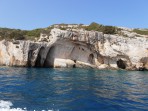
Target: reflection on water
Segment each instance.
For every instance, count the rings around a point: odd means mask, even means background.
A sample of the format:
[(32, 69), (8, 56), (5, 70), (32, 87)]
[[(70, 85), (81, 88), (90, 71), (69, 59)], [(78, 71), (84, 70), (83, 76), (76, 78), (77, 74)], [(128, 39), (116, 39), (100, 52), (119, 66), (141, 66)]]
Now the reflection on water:
[(33, 68), (10, 68), (2, 67), (0, 70), (0, 100), (6, 100), (11, 101), (14, 105), (14, 107), (18, 107), (22, 108), (26, 107), (29, 110), (34, 110), (51, 109), (55, 110), (58, 109), (61, 111), (96, 111), (100, 110), (107, 111), (129, 111), (127, 110), (136, 111), (143, 111), (148, 109), (148, 76), (147, 72), (129, 71), (111, 71), (109, 70), (103, 71), (92, 69), (51, 69), (37, 68), (39, 69)]

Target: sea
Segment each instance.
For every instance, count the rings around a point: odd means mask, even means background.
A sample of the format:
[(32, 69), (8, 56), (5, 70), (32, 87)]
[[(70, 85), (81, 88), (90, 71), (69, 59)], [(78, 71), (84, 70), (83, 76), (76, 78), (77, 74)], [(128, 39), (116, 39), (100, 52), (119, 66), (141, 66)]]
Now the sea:
[(148, 71), (135, 71), (113, 70), (103, 70), (80, 68), (28, 68), (6, 67), (0, 67), (0, 111), (148, 111)]

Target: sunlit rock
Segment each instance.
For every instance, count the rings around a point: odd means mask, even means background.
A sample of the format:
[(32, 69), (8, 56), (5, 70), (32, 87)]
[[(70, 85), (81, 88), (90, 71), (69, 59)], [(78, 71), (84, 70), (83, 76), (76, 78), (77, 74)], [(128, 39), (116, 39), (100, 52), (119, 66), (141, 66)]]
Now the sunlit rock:
[[(36, 42), (28, 40), (29, 41), (18, 40), (8, 41), (4, 40), (0, 41), (0, 65), (13, 66), (36, 67), (89, 67), (101, 69), (117, 69), (138, 70), (144, 70), (148, 69), (148, 38), (144, 37), (139, 37), (134, 33), (129, 37), (125, 37), (117, 35), (113, 35), (103, 34), (102, 32), (92, 31), (87, 31), (83, 29), (72, 29), (62, 30), (55, 28), (51, 30), (51, 32), (47, 34), (42, 32), (40, 39)], [(128, 31), (128, 35), (125, 29), (125, 32), (128, 36), (129, 32)]]

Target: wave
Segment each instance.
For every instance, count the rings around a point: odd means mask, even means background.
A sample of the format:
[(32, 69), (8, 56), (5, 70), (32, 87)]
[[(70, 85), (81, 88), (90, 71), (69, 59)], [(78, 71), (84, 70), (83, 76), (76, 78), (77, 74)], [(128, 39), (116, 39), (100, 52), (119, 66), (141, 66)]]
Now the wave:
[[(8, 101), (0, 100), (0, 111), (27, 111), (27, 108), (22, 108), (24, 109), (20, 108), (10, 108), (13, 106), (12, 102)], [(50, 111), (54, 111), (52, 110), (47, 110)], [(44, 111), (46, 110), (41, 110)], [(34, 109), (33, 111), (35, 111)]]

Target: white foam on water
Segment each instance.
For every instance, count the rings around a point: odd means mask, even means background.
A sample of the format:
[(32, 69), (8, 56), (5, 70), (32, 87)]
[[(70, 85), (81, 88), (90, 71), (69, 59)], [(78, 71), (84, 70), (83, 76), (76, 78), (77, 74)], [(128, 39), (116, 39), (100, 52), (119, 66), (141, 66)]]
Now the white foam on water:
[[(13, 106), (12, 102), (8, 101), (0, 100), (0, 111), (27, 111), (27, 109), (25, 107), (24, 109), (20, 108), (10, 108)], [(49, 111), (55, 111), (53, 110), (48, 110)], [(46, 110), (42, 110), (42, 111), (46, 111)], [(35, 111), (35, 110), (34, 109), (34, 111)], [(58, 111), (59, 111), (59, 110), (58, 109)]]
[(8, 101), (6, 101), (0, 100), (0, 111), (27, 111), (26, 108), (22, 109), (23, 108), (11, 108), (11, 106), (13, 106), (12, 102)]

